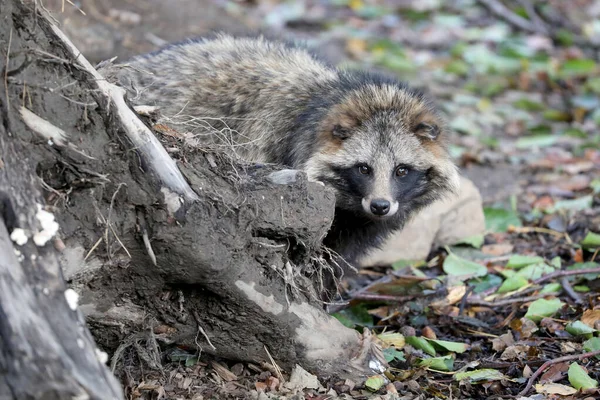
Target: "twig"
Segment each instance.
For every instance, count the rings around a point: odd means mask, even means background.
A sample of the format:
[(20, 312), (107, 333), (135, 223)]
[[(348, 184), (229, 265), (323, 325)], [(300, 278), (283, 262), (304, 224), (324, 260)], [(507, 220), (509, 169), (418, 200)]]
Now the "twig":
[(544, 276), (537, 279), (532, 282), (533, 284), (537, 284), (559, 277), (577, 275), (581, 275), (595, 273), (600, 273), (600, 267), (596, 267), (592, 268), (583, 269), (569, 270), (562, 270), (554, 272)]
[(494, 14), (514, 26), (518, 28), (529, 32), (547, 35), (550, 33), (547, 28), (543, 25), (536, 24), (518, 15), (513, 12), (498, 0), (480, 0), (478, 1)]
[(528, 393), (536, 379), (542, 374), (542, 372), (552, 365), (560, 363), (567, 361), (575, 360), (579, 360), (596, 356), (600, 354), (600, 349), (595, 351), (589, 352), (577, 355), (572, 355), (560, 357), (552, 360), (547, 361), (539, 368), (536, 371), (530, 378), (526, 386), (517, 396), (524, 396)]
[(194, 201), (198, 199), (197, 195), (191, 188), (179, 170), (175, 162), (168, 154), (156, 137), (128, 106), (125, 100), (125, 89), (110, 83), (96, 70), (52, 20), (48, 12), (38, 10), (43, 17), (40, 22), (41, 28), (47, 33), (50, 38), (54, 38), (73, 59), (75, 66), (88, 74), (99, 90), (91, 92), (98, 104), (104, 107), (106, 113), (114, 112), (117, 120), (134, 147), (142, 153), (149, 166), (163, 184), (184, 197), (189, 201)]
[(12, 31), (13, 33), (12, 26), (9, 33), (9, 38), (7, 51), (4, 70), (4, 80), (6, 104), (6, 107), (7, 113), (10, 109), (10, 101), (8, 89), (8, 76), (9, 68), (10, 54), (12, 39)]
[(517, 303), (524, 303), (536, 300), (548, 296), (548, 294), (539, 294), (530, 296), (496, 301), (491, 302), (483, 300), (475, 299), (468, 299), (467, 303), (471, 305), (487, 306), (489, 307), (509, 305)]
[(538, 227), (520, 227), (510, 226), (508, 232), (511, 233), (543, 233), (548, 234), (559, 237), (564, 237), (565, 233), (560, 232), (550, 229)]
[(581, 297), (578, 293), (577, 294), (569, 282), (567, 277), (563, 277), (559, 280), (563, 288), (568, 295), (578, 304), (582, 304), (584, 302), (583, 301)]
[(398, 302), (399, 303), (405, 302), (415, 299), (416, 295), (397, 296), (393, 295), (388, 295), (373, 293), (356, 293), (351, 299), (370, 301)]
[(268, 350), (268, 349), (265, 344), (264, 348), (268, 356), (278, 378), (280, 383), (281, 384), (285, 382), (283, 375), (280, 368), (275, 361)]

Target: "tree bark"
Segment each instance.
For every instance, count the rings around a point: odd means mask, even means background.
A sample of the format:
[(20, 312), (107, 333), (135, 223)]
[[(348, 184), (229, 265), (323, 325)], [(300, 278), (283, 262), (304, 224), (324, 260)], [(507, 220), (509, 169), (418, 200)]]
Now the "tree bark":
[[(40, 5), (31, 1), (0, 0), (0, 40), (7, 51), (2, 57), (3, 129), (0, 136), (1, 182), (4, 228), (0, 227), (1, 248), (11, 253), (0, 264), (0, 284), (12, 290), (1, 290), (0, 366), (11, 374), (0, 385), (0, 396), (10, 392), (17, 399), (22, 391), (84, 390), (93, 398), (98, 393), (122, 396), (111, 378), (95, 358), (95, 348), (79, 315), (67, 306), (61, 266), (68, 283), (81, 297), (79, 310), (83, 311), (101, 349), (114, 353), (111, 365), (118, 367), (124, 347), (133, 346), (144, 353), (139, 355), (151, 368), (160, 368), (161, 348), (175, 344), (233, 359), (257, 362), (269, 361), (268, 353), (285, 369), (297, 364), (321, 376), (335, 376), (357, 380), (381, 371), (385, 363), (372, 335), (348, 329), (322, 310), (321, 283), (331, 267), (319, 246), (333, 219), (335, 195), (318, 183), (307, 182), (301, 171), (278, 171), (269, 166), (242, 165), (222, 155), (187, 149), (176, 166), (158, 140), (124, 103), (122, 90), (105, 82), (58, 29)], [(31, 242), (40, 229), (38, 203), (54, 214), (61, 229), (44, 247)], [(20, 227), (29, 240), (21, 247), (7, 237)]]

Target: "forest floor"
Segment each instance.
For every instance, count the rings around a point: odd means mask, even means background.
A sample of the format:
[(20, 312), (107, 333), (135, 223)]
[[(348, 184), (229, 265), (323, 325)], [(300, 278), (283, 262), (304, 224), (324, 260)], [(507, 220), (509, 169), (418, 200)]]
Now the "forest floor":
[[(453, 132), (450, 147), (463, 175), (470, 177), (482, 193), (485, 208), (486, 233), (450, 247), (434, 250), (426, 260), (399, 260), (395, 264), (362, 271), (374, 284), (355, 294), (348, 307), (335, 314), (342, 322), (357, 329), (368, 328), (380, 334), (391, 366), (387, 382), (373, 379), (361, 388), (352, 382), (295, 382), (304, 397), (313, 399), (382, 397), (407, 399), (452, 398), (598, 398), (599, 364), (600, 332), (600, 90), (600, 2), (581, 0), (569, 2), (548, 1), (535, 12), (516, 6), (496, 16), (480, 4), (494, 1), (377, 1), (349, 0), (284, 2), (261, 0), (245, 2), (177, 0), (82, 2), (84, 15), (72, 6), (56, 0), (46, 4), (64, 24), (64, 30), (93, 62), (151, 51), (165, 43), (217, 30), (238, 33), (258, 28), (305, 41), (331, 62), (345, 66), (385, 70), (431, 92), (447, 115)], [(193, 356), (183, 352), (170, 354), (161, 371), (143, 370), (134, 358), (121, 376), (129, 398), (291, 398), (294, 389), (266, 367)]]

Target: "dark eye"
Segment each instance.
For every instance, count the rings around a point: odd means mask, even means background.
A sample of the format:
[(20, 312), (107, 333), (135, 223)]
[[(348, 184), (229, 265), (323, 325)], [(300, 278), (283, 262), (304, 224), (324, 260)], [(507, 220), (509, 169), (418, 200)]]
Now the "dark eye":
[(368, 175), (370, 172), (371, 171), (369, 167), (365, 165), (360, 165), (358, 168), (360, 173), (366, 175)]
[(398, 166), (395, 172), (396, 176), (401, 177), (403, 177), (407, 175), (409, 171), (408, 168), (400, 166), (399, 168)]

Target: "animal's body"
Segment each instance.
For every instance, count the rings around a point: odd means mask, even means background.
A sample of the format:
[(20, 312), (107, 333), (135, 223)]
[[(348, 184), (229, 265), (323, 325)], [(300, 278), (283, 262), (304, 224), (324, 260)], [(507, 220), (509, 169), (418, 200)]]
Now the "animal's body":
[(183, 42), (153, 53), (134, 58), (116, 73), (121, 84), (129, 89), (133, 100), (139, 104), (160, 106), (162, 115), (175, 124), (186, 122), (176, 128), (190, 129), (192, 121), (210, 122), (210, 127), (196, 127), (194, 133), (205, 136), (207, 143), (224, 144), (223, 149), (248, 161), (277, 164), (306, 171), (309, 180), (322, 181), (336, 190), (336, 213), (333, 225), (324, 242), (352, 264), (383, 241), (394, 230), (400, 229), (411, 215), (442, 196), (458, 190), (458, 175), (445, 146), (446, 129), (443, 120), (430, 102), (420, 93), (397, 81), (374, 74), (338, 70), (315, 59), (304, 49), (259, 38), (235, 38), (223, 34), (214, 39)]

